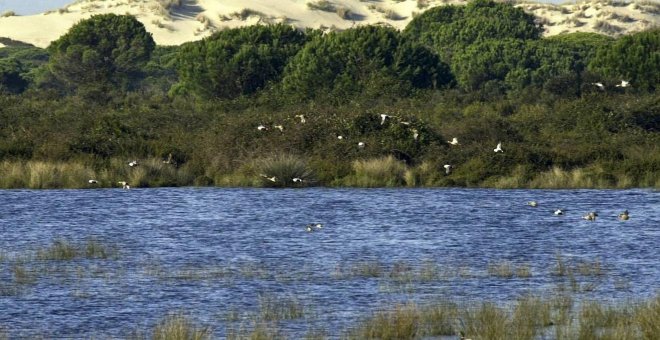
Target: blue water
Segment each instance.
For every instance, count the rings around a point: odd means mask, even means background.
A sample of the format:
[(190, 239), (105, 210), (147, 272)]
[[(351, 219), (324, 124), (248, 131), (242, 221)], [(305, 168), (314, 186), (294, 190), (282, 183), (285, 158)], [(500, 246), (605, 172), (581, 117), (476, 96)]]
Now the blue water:
[[(405, 301), (429, 302), (437, 300), (505, 302), (527, 293), (554, 295), (564, 279), (553, 274), (557, 254), (570, 263), (599, 261), (605, 275), (581, 278), (592, 287), (576, 293), (580, 298), (613, 301), (649, 298), (658, 292), (660, 277), (660, 194), (652, 190), (501, 190), (479, 189), (328, 189), (322, 188), (287, 190), (195, 188), (146, 189), (52, 190), (44, 191), (22, 190), (0, 191), (0, 325), (13, 337), (123, 337), (136, 330), (148, 330), (168, 312), (183, 312), (214, 329), (215, 335), (221, 338), (228, 328), (227, 313), (237, 311), (238, 324), (249, 328), (249, 313), (258, 311), (259, 296), (294, 297), (306, 307), (305, 319), (282, 322), (279, 330), (293, 338), (303, 336), (311, 323), (334, 336), (374, 310)], [(41, 268), (35, 281), (12, 292), (16, 259), (50, 245), (57, 239), (75, 242), (94, 239), (119, 249), (119, 257), (109, 259), (49, 261), (24, 260), (26, 268)], [(436, 264), (442, 273), (461, 271), (461, 275), (397, 284), (385, 274), (375, 278), (339, 275), (362, 263), (379, 263), (387, 271), (397, 263), (406, 263), (416, 269), (426, 263)], [(530, 265), (531, 278), (500, 278), (488, 274), (487, 265), (504, 261)], [(216, 274), (194, 279), (180, 278), (181, 272), (210, 273)], [(583, 221), (580, 216), (594, 209), (600, 215), (596, 222)], [(306, 223), (323, 223), (324, 228), (311, 233), (305, 231)], [(615, 216), (626, 208), (630, 211), (631, 220), (620, 222)], [(525, 205), (530, 199), (540, 202), (536, 209)], [(557, 207), (565, 210), (565, 216), (552, 215)]]

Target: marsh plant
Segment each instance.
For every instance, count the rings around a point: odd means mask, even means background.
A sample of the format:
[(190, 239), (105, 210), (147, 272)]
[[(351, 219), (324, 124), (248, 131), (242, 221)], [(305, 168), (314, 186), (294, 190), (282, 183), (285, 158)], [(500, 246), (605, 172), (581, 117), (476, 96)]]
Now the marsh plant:
[(212, 329), (208, 327), (203, 327), (196, 324), (188, 317), (181, 313), (168, 315), (164, 318), (153, 328), (152, 337), (153, 340), (203, 340), (212, 338)]
[(36, 258), (40, 260), (56, 260), (60, 261), (71, 260), (78, 258), (93, 259), (105, 259), (118, 257), (118, 252), (116, 248), (106, 245), (95, 239), (89, 239), (83, 243), (71, 243), (65, 240), (57, 239), (51, 245), (36, 251)]
[(315, 183), (314, 172), (308, 166), (304, 160), (297, 156), (286, 154), (281, 154), (272, 157), (256, 160), (255, 165), (259, 175), (262, 179), (263, 186), (270, 187), (302, 187), (311, 185)]

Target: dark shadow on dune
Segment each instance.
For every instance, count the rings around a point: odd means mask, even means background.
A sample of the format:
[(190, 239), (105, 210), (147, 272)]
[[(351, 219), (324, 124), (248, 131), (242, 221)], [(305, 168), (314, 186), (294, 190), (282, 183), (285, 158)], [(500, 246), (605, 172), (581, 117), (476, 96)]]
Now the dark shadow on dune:
[(351, 11), (350, 18), (346, 20), (358, 21), (362, 21), (365, 20), (366, 16), (364, 15), (352, 12)]
[(204, 10), (203, 8), (199, 6), (195, 0), (184, 0), (181, 6), (171, 8), (170, 15), (173, 20), (179, 20), (194, 19), (198, 14)]

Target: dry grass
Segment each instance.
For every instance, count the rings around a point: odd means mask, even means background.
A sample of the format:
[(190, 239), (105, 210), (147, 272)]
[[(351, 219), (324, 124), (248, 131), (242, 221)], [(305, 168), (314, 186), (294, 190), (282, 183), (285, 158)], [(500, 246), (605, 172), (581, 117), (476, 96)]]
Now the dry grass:
[(318, 10), (328, 12), (335, 12), (336, 10), (334, 4), (329, 1), (325, 0), (319, 0), (315, 2), (308, 2), (307, 5), (311, 10)]

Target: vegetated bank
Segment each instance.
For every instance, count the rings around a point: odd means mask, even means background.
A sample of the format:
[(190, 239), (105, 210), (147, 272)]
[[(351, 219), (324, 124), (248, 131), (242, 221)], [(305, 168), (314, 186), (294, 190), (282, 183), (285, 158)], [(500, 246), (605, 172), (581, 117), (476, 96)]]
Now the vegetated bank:
[[(158, 46), (134, 17), (108, 14), (81, 21), (45, 50), (3, 39), (0, 59), (0, 188), (77, 188), (118, 186), (117, 181), (127, 181), (134, 187), (198, 185), (292, 187), (316, 185), (369, 187), (382, 186), (453, 186), (511, 188), (599, 188), (660, 187), (660, 95), (660, 28), (614, 38), (593, 33), (574, 33), (545, 38), (534, 17), (507, 4), (476, 0), (465, 6), (442, 6), (421, 13), (402, 31), (376, 26), (361, 26), (341, 32), (299, 31), (283, 24), (224, 30), (206, 39), (177, 46)], [(492, 151), (501, 141), (503, 153)], [(447, 143), (456, 137), (459, 145)]]

